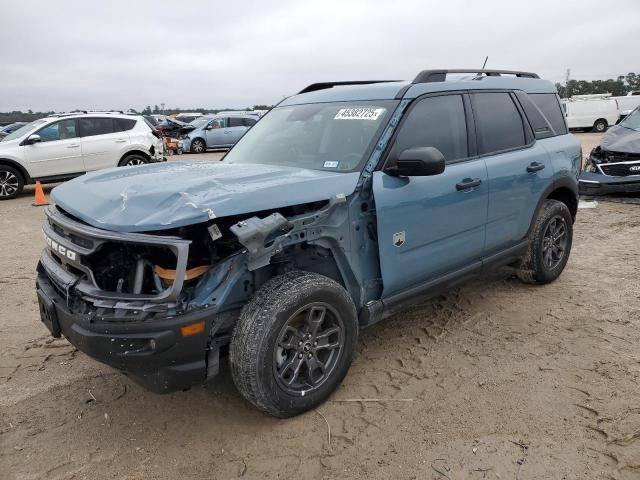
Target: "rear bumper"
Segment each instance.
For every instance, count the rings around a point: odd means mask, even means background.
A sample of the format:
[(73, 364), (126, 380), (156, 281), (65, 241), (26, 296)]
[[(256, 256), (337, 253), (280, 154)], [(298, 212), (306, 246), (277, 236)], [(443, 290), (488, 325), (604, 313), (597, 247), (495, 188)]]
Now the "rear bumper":
[[(53, 285), (40, 264), (36, 284), (38, 297), (52, 309), (58, 331), (68, 339), (70, 343), (88, 356), (122, 371), (151, 392), (165, 393), (184, 389), (201, 382), (217, 373), (217, 355), (211, 365), (216, 371), (207, 371), (212, 352), (207, 352), (208, 336), (216, 311), (215, 307), (205, 308), (180, 315), (163, 317), (157, 315), (152, 319), (141, 321), (101, 321), (96, 317), (72, 313), (68, 307), (66, 300)], [(182, 336), (181, 328), (204, 320), (205, 326), (203, 332), (194, 335)], [(58, 333), (49, 326), (53, 334)]]
[(619, 177), (604, 175), (598, 173), (588, 172), (581, 172), (579, 179), (579, 186), (580, 194), (585, 195), (604, 195), (614, 193), (636, 193), (640, 192), (640, 176), (631, 176)]

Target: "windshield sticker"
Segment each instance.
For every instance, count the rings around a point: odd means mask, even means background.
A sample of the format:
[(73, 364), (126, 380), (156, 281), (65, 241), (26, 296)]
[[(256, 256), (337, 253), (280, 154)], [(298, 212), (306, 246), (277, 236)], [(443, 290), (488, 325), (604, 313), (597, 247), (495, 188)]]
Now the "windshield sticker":
[(340, 162), (338, 161), (325, 161), (323, 165), (324, 168), (336, 168), (338, 167)]
[(339, 120), (353, 119), (358, 120), (377, 120), (387, 110), (384, 108), (358, 107), (351, 108), (340, 109), (337, 113), (334, 119)]

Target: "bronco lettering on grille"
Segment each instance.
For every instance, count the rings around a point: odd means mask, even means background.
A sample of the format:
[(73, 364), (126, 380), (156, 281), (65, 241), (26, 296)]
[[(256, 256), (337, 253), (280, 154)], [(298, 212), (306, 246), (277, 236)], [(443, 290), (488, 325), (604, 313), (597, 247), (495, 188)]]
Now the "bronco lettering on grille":
[(44, 235), (47, 246), (51, 248), (55, 252), (70, 260), (75, 261), (77, 257), (77, 253), (65, 247), (52, 239), (46, 235)]

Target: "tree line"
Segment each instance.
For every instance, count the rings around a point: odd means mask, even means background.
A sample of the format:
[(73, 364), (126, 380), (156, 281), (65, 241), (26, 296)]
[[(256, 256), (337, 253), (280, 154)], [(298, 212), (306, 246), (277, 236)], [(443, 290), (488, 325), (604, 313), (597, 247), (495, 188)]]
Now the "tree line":
[[(162, 111), (157, 104), (153, 108), (149, 106), (140, 111), (132, 108), (124, 112), (146, 115), (159, 114), (171, 115), (188, 112), (196, 112), (204, 114), (214, 114), (223, 111), (228, 111), (241, 110), (237, 108), (219, 109), (207, 109), (203, 108), (185, 109), (169, 108)], [(30, 122), (48, 116), (57, 112), (52, 111), (42, 112), (39, 111), (35, 112), (30, 109), (26, 112), (17, 110), (9, 112), (0, 112), (0, 125), (5, 125), (16, 122)], [(273, 107), (269, 105), (254, 105), (253, 107), (249, 107), (243, 110), (268, 110)], [(82, 111), (82, 109), (73, 109), (72, 112)], [(121, 111), (118, 109), (113, 109), (113, 111)]]
[(570, 80), (564, 84), (556, 83), (556, 87), (559, 93), (562, 98), (568, 98), (574, 95), (597, 94), (609, 93), (613, 96), (623, 96), (632, 91), (640, 91), (640, 75), (633, 73), (618, 76), (616, 79), (598, 80), (589, 81), (583, 80)]

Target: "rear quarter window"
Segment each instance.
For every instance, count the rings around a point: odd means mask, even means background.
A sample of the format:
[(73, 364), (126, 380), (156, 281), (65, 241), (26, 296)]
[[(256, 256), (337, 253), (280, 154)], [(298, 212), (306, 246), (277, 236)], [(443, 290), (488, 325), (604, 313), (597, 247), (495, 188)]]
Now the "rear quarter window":
[(557, 135), (562, 135), (567, 133), (567, 130), (562, 110), (556, 94), (551, 93), (547, 94), (529, 94), (529, 97), (536, 105), (544, 115), (551, 125)]
[[(136, 119), (130, 119), (116, 118), (115, 120), (114, 118), (115, 128), (116, 131), (126, 131), (130, 130), (134, 127), (136, 123)], [(156, 128), (149, 121), (145, 119), (145, 123), (149, 125), (152, 130)]]
[(554, 131), (544, 115), (528, 96), (525, 92), (516, 92), (516, 95), (534, 132), (536, 140), (554, 136)]

